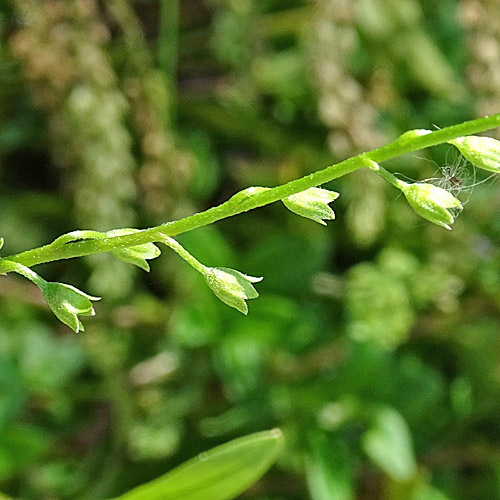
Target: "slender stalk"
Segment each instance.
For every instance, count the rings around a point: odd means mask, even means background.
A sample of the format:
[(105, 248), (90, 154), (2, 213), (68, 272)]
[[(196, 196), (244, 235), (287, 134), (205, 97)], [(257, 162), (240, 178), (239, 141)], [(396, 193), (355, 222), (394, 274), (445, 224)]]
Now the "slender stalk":
[(383, 179), (395, 187), (399, 189), (406, 184), (391, 173), (382, 167), (377, 163), (371, 160), (367, 160), (367, 166)]
[(5, 272), (15, 272), (23, 276), (31, 281), (41, 288), (46, 282), (43, 278), (38, 275), (28, 267), (21, 264), (21, 263), (10, 261), (7, 259), (1, 259), (1, 269)]
[[(63, 246), (53, 243), (24, 252), (7, 257), (10, 261), (17, 262), (29, 267), (34, 265), (58, 260), (78, 257), (151, 242), (163, 241), (165, 236), (171, 237), (256, 208), (275, 202), (291, 195), (325, 183), (364, 167), (400, 156), (407, 153), (444, 143), (459, 137), (478, 133), (500, 126), (500, 114), (477, 119), (434, 131), (409, 131), (394, 141), (382, 147), (346, 160), (280, 186), (262, 191), (253, 192), (246, 190), (239, 192), (223, 204), (185, 218), (140, 231), (129, 235), (111, 237), (98, 240), (88, 240), (71, 242)], [(8, 266), (3, 265), (3, 258), (0, 262), (0, 272), (9, 272)]]
[(157, 240), (162, 242), (173, 250), (190, 265), (196, 270), (202, 274), (205, 274), (207, 270), (206, 266), (205, 266), (195, 258), (186, 250), (174, 239), (164, 235), (162, 239)]

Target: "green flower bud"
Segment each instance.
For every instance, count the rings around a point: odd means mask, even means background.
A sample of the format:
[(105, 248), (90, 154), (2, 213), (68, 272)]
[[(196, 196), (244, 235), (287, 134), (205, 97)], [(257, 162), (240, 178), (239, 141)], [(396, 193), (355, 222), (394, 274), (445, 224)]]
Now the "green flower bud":
[(305, 217), (326, 226), (324, 219), (330, 220), (335, 219), (335, 214), (328, 204), (339, 198), (339, 193), (321, 188), (314, 187), (287, 197), (281, 200), (287, 208), (298, 215)]
[(97, 301), (101, 298), (91, 296), (70, 285), (54, 282), (47, 282), (41, 279), (38, 284), (49, 306), (58, 319), (75, 331), (76, 333), (85, 330), (77, 315), (90, 316), (94, 316), (95, 314), (91, 301)]
[(397, 140), (397, 142), (402, 144), (406, 144), (414, 140), (415, 138), (426, 135), (431, 133), (431, 130), (421, 129), (413, 129), (415, 130), (410, 130), (402, 134)]
[(479, 168), (496, 173), (500, 173), (500, 141), (494, 139), (489, 137), (471, 136), (464, 137), (460, 137), (450, 141), (449, 142), (458, 148), (461, 153), (470, 163)]
[(247, 200), (253, 196), (260, 193), (270, 190), (270, 188), (258, 186), (249, 187), (237, 193), (231, 197), (228, 201), (236, 203), (239, 203)]
[(447, 229), (451, 229), (450, 224), (454, 223), (454, 216), (449, 209), (461, 210), (462, 206), (460, 201), (447, 191), (441, 188), (431, 184), (417, 183), (409, 184), (401, 181), (400, 188), (409, 203), (418, 215), (430, 221)]
[(221, 301), (234, 308), (246, 315), (249, 311), (245, 300), (257, 298), (259, 295), (251, 283), (258, 283), (264, 278), (248, 276), (230, 268), (213, 268), (207, 267), (203, 272), (204, 277), (208, 285)]
[[(113, 255), (124, 262), (133, 264), (148, 272), (149, 272), (150, 267), (147, 261), (158, 257), (161, 253), (160, 249), (153, 243), (147, 243), (128, 247), (119, 248), (112, 251)], [(137, 232), (140, 230), (127, 228), (128, 229), (119, 229), (106, 232), (106, 236), (123, 236)]]
[(100, 239), (105, 238), (106, 234), (101, 232), (90, 230), (76, 230), (71, 232), (64, 234), (60, 236), (53, 241), (52, 245), (62, 246), (70, 243), (87, 240)]

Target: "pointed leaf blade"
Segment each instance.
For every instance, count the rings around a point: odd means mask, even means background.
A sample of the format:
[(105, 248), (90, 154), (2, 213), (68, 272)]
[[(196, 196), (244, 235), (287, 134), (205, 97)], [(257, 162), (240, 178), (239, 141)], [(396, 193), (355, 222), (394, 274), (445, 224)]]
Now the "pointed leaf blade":
[(120, 500), (229, 500), (241, 493), (262, 476), (275, 461), (283, 445), (283, 436), (279, 428), (268, 431), (264, 431), (231, 441), (199, 455), (163, 476), (146, 484), (136, 488), (115, 499)]
[(341, 440), (331, 440), (325, 435), (319, 435), (313, 444), (310, 456), (306, 464), (306, 474), (309, 492), (312, 500), (354, 500), (354, 488), (353, 484), (351, 459), (348, 448)]
[(362, 443), (365, 452), (371, 459), (376, 464), (390, 476), (397, 481), (407, 481), (415, 475), (417, 470), (410, 431), (403, 417), (395, 410), (389, 407), (381, 407), (377, 411), (371, 428), (364, 434)]

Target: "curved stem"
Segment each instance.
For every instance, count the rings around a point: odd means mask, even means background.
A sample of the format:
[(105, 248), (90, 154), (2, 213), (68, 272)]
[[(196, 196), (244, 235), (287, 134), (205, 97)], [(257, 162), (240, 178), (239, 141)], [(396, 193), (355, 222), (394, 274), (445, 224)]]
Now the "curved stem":
[(447, 142), (458, 137), (479, 133), (500, 126), (500, 114), (477, 119), (434, 131), (416, 130), (407, 132), (394, 141), (382, 147), (356, 156), (311, 174), (271, 189), (260, 190), (251, 195), (245, 190), (235, 195), (225, 203), (185, 218), (123, 236), (118, 236), (95, 240), (74, 241), (63, 246), (51, 244), (7, 257), (10, 261), (17, 262), (29, 267), (38, 264), (110, 251), (122, 247), (128, 247), (151, 242), (162, 241), (165, 237), (174, 236), (253, 209), (275, 202), (291, 195), (325, 183), (364, 167), (400, 156), (404, 154)]
[(46, 284), (46, 281), (40, 276), (33, 271), (29, 267), (17, 262), (11, 261), (5, 258), (0, 260), (0, 272), (15, 272), (23, 276), (31, 281), (41, 288)]
[(367, 166), (383, 179), (398, 189), (400, 189), (407, 183), (405, 183), (396, 177), (391, 173), (372, 160), (369, 160)]
[(207, 268), (187, 251), (176, 240), (170, 237), (163, 235), (162, 239), (159, 237), (157, 241), (163, 243), (169, 247), (173, 250), (190, 265), (196, 270), (202, 274), (204, 274), (207, 272)]

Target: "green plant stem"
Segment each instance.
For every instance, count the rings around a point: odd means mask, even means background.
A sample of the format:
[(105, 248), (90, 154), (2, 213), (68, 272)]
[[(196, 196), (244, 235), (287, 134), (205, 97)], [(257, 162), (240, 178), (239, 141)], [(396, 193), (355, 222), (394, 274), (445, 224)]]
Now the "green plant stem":
[(391, 173), (382, 167), (377, 163), (371, 160), (367, 160), (367, 166), (383, 179), (398, 189), (399, 189), (406, 184)]
[(2, 259), (0, 262), (2, 271), (7, 272), (15, 272), (23, 276), (31, 281), (41, 288), (47, 282), (40, 276), (31, 270), (29, 267), (17, 262), (11, 261), (7, 259)]
[(207, 273), (207, 267), (205, 266), (195, 258), (186, 250), (174, 239), (167, 236), (163, 236), (163, 238), (157, 240), (168, 246), (173, 250), (190, 265), (199, 272), (203, 275)]
[[(133, 246), (150, 242), (164, 241), (165, 236), (171, 237), (256, 208), (275, 202), (291, 195), (325, 183), (364, 167), (369, 167), (372, 161), (377, 163), (397, 157), (407, 153), (444, 143), (459, 137), (478, 133), (500, 126), (500, 113), (494, 115), (466, 122), (434, 131), (424, 131), (420, 130), (407, 132), (394, 141), (382, 147), (346, 160), (311, 174), (277, 187), (254, 193), (243, 190), (222, 204), (191, 216), (127, 235), (111, 237), (98, 240), (89, 240), (70, 242), (63, 246), (50, 244), (7, 257), (11, 261), (20, 263), (28, 267), (43, 263), (110, 251), (117, 248)], [(1, 259), (0, 264), (0, 272), (9, 272)]]

